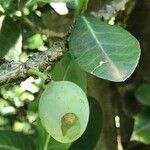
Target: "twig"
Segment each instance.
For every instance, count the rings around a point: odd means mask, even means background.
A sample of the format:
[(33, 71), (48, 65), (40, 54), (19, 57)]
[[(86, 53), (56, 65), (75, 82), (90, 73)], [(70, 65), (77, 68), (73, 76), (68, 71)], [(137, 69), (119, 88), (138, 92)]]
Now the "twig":
[(21, 81), (25, 79), (29, 76), (28, 70), (32, 68), (38, 69), (38, 70), (43, 72), (44, 71), (48, 68), (47, 67), (52, 65), (61, 58), (66, 50), (65, 43), (63, 42), (61, 42), (60, 45), (56, 45), (51, 48), (48, 50), (44, 52), (39, 53), (35, 53), (34, 55), (29, 57), (29, 58), (25, 63), (21, 64), (18, 63), (13, 61), (9, 63), (1, 65), (0, 68), (0, 86), (2, 86), (2, 85), (14, 82)]
[(109, 20), (109, 19), (117, 14), (120, 10), (124, 10), (125, 8), (126, 3), (130, 1), (128, 0), (113, 0), (108, 4), (107, 4), (103, 7), (97, 12), (91, 12), (92, 15), (99, 19), (102, 18), (106, 19), (104, 20)]
[[(55, 47), (49, 48), (51, 49), (44, 52), (34, 54), (33, 56), (28, 59), (25, 63), (21, 64), (17, 63), (13, 61), (9, 63), (5, 63), (0, 66), (0, 86), (6, 84), (10, 83), (14, 83), (18, 81), (21, 81), (25, 79), (29, 76), (28, 70), (31, 68), (35, 68), (39, 70), (39, 71), (43, 71), (46, 70), (47, 67), (52, 65), (53, 64), (59, 59), (63, 56), (63, 54), (66, 49), (65, 45), (63, 40), (60, 42), (63, 43), (61, 46), (56, 45)], [(107, 20), (108, 19), (115, 15), (119, 11), (124, 9), (125, 8), (125, 4), (130, 0), (113, 0), (108, 4), (107, 4), (101, 9), (97, 12), (91, 12), (91, 14), (98, 18), (102, 18), (102, 17)], [(28, 19), (26, 18), (24, 18), (24, 22), (29, 25), (31, 29), (42, 34), (45, 34), (47, 37), (52, 36), (60, 37), (64, 37), (64, 35), (58, 34), (58, 35), (52, 32), (47, 30), (48, 29), (43, 29), (38, 26), (37, 26)]]

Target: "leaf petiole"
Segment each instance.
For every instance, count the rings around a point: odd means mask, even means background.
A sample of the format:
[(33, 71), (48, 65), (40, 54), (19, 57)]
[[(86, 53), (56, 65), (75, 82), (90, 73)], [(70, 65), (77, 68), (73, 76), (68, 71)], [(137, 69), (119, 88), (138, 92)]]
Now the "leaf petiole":
[(30, 75), (34, 75), (40, 77), (44, 82), (48, 77), (48, 76), (42, 72), (34, 68), (32, 68), (28, 70), (28, 74)]

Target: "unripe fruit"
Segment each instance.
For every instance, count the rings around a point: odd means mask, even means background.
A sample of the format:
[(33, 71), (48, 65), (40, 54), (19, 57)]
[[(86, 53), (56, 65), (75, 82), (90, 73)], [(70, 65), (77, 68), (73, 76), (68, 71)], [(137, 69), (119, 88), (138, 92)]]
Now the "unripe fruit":
[(39, 115), (42, 123), (47, 132), (56, 140), (63, 143), (70, 143), (76, 140), (82, 135), (86, 128), (88, 122), (89, 114), (89, 106), (87, 98), (85, 94), (80, 87), (73, 83), (68, 81), (52, 81), (47, 87), (43, 93), (42, 94), (39, 103)]

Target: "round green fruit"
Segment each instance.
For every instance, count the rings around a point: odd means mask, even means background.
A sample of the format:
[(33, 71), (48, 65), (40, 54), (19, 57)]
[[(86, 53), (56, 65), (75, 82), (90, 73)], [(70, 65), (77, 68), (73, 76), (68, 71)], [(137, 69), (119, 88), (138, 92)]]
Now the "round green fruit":
[(56, 140), (63, 143), (70, 143), (76, 140), (82, 135), (85, 130), (86, 129), (89, 117), (89, 106), (87, 98), (85, 94), (81, 88), (75, 84), (71, 82), (67, 81), (53, 81), (46, 87), (45, 91), (42, 94), (39, 103), (39, 115), (42, 123), (47, 132)]

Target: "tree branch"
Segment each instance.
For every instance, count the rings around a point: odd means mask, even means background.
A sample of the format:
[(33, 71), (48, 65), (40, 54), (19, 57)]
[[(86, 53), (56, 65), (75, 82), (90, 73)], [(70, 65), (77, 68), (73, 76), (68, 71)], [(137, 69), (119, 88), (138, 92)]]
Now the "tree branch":
[[(25, 79), (30, 76), (28, 72), (29, 69), (31, 68), (35, 68), (41, 71), (47, 70), (46, 69), (47, 67), (53, 65), (57, 60), (61, 58), (66, 50), (65, 43), (63, 39), (58, 45), (56, 45), (48, 50), (44, 52), (38, 53), (36, 53), (28, 59), (25, 63), (21, 64), (18, 63), (13, 61), (8, 63), (4, 63), (3, 65), (0, 65), (0, 86), (5, 84), (17, 82), (19, 81), (19, 82)], [(124, 9), (125, 8), (125, 4), (130, 0), (113, 0), (108, 4), (107, 4), (101, 9), (97, 12), (91, 12), (91, 14), (100, 19), (100, 18), (109, 19), (116, 14), (117, 14), (117, 12)], [(41, 33), (46, 35), (49, 36), (47, 30), (44, 30), (44, 32), (44, 34), (41, 28), (37, 28), (30, 20), (25, 19), (24, 21), (33, 29), (34, 29), (36, 33), (37, 31)], [(56, 36), (58, 35), (53, 35)]]
[(0, 66), (0, 86), (2, 86), (2, 85), (14, 82), (21, 81), (25, 79), (30, 76), (29, 75), (28, 71), (30, 68), (34, 68), (39, 70), (43, 72), (43, 71), (47, 69), (47, 67), (52, 65), (61, 58), (66, 50), (65, 43), (63, 42), (61, 42), (61, 45), (56, 45), (51, 48), (48, 50), (44, 52), (35, 53), (34, 55), (29, 57), (29, 58), (25, 63), (21, 64), (18, 63), (13, 61), (9, 63), (4, 64)]
[(91, 12), (92, 15), (99, 19), (101, 18), (105, 18), (103, 19), (107, 20), (116, 15), (120, 10), (124, 10), (125, 8), (126, 3), (130, 1), (128, 0), (112, 0), (111, 2), (105, 5), (103, 5), (105, 6), (101, 8), (98, 12), (93, 12), (95, 11)]

